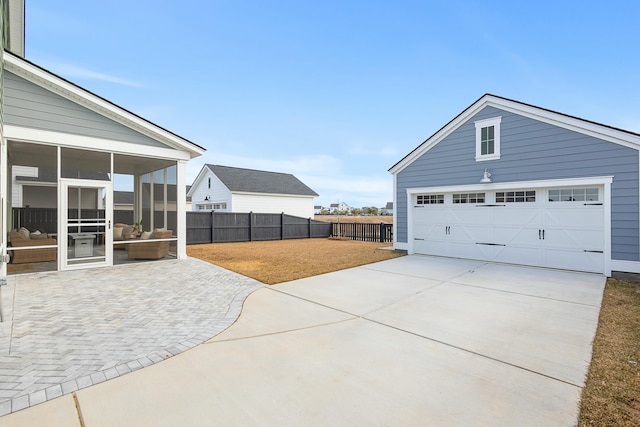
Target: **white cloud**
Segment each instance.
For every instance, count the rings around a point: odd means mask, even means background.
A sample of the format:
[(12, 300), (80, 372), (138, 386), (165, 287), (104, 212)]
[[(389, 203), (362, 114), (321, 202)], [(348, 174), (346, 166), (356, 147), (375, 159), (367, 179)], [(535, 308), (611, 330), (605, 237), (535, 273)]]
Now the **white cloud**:
[(356, 156), (374, 156), (387, 157), (396, 156), (397, 152), (396, 148), (392, 146), (376, 147), (371, 147), (364, 144), (357, 144), (349, 147), (349, 154)]
[(137, 81), (131, 80), (108, 74), (92, 70), (86, 67), (80, 66), (63, 60), (44, 57), (38, 57), (38, 55), (30, 55), (35, 59), (31, 59), (35, 62), (43, 65), (43, 67), (53, 72), (71, 80), (76, 79), (93, 80), (97, 80), (116, 84), (131, 87), (143, 87), (142, 83)]

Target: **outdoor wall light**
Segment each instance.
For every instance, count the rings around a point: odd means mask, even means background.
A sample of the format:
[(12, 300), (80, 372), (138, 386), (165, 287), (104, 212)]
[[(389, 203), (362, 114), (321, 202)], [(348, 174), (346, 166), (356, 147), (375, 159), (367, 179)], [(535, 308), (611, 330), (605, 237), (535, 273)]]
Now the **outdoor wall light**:
[(205, 201), (209, 201), (210, 200), (209, 196), (206, 196), (204, 200)]
[(485, 168), (483, 176), (481, 180), (480, 179), (480, 183), (491, 183), (491, 173)]

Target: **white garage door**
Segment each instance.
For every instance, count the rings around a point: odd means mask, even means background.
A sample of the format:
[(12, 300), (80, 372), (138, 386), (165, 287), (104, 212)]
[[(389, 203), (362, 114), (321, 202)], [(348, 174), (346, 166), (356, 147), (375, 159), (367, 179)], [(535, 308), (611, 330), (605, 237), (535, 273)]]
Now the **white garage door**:
[(587, 187), (533, 189), (464, 193), (418, 194), (413, 197), (413, 212), (412, 227), (413, 249), (415, 253), (454, 257), (603, 273), (604, 267), (604, 224), (603, 187)]

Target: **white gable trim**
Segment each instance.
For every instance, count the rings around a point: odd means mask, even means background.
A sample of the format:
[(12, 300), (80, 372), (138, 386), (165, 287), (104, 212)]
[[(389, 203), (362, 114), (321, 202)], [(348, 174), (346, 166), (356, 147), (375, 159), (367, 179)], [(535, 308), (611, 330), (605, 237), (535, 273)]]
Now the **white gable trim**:
[(230, 192), (226, 185), (217, 177), (209, 167), (205, 163), (194, 180), (189, 192), (187, 192), (187, 196), (193, 196), (193, 193), (198, 190), (201, 183), (206, 176), (208, 176), (207, 172), (212, 176), (216, 178), (222, 187), (223, 187)]
[(533, 106), (487, 94), (474, 103), (424, 142), (390, 169), (389, 173), (396, 174), (400, 172), (457, 129), (468, 120), (485, 107), (490, 106), (567, 129), (634, 149), (640, 150), (640, 136), (602, 125)]
[(191, 158), (204, 154), (205, 150), (197, 145), (145, 120), (140, 117), (113, 104), (98, 96), (75, 85), (8, 52), (4, 52), (3, 59), (5, 69), (17, 75), (54, 93), (132, 129), (165, 144), (174, 149), (188, 152)]

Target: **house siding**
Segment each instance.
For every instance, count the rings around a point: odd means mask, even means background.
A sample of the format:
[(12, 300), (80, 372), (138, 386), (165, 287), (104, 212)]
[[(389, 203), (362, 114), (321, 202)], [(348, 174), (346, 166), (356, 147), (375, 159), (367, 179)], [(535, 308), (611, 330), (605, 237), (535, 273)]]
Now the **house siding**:
[[(397, 174), (397, 192), (395, 224), (398, 243), (407, 243), (407, 207), (406, 188), (477, 184), (485, 168), (489, 169), (494, 183), (505, 182), (575, 178), (614, 175), (611, 190), (611, 229), (612, 259), (634, 261), (640, 261), (639, 210), (639, 154), (636, 150), (489, 106), (484, 108), (432, 148)], [(475, 162), (475, 128), (474, 121), (496, 117), (501, 115), (501, 158), (498, 160)]]
[[(194, 212), (198, 210), (197, 205), (203, 203), (227, 203), (227, 209), (219, 211), (232, 212), (232, 198), (231, 193), (225, 185), (221, 182), (219, 178), (208, 169), (202, 174), (202, 179), (198, 182), (192, 192), (192, 204)], [(208, 179), (211, 178), (211, 189), (208, 188)], [(210, 201), (205, 202), (204, 199), (209, 195)]]
[(250, 212), (250, 211), (262, 213), (285, 213), (289, 215), (307, 218), (314, 216), (314, 201), (313, 197), (266, 195), (240, 194), (233, 193), (233, 212)]
[(120, 141), (156, 147), (167, 147), (161, 143), (138, 132), (103, 116), (5, 70), (3, 79), (4, 89), (3, 98), (4, 124), (44, 130)]

